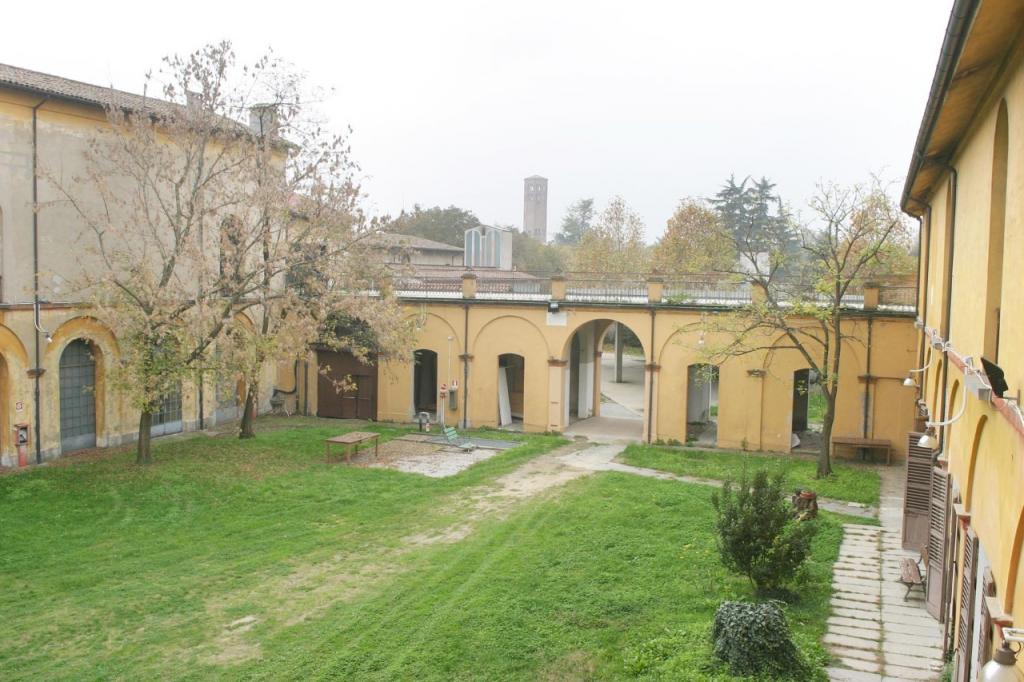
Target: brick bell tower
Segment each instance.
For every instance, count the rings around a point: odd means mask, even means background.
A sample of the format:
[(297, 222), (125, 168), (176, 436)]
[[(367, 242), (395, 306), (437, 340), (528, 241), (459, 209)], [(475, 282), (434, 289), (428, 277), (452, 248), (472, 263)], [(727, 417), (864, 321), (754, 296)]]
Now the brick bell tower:
[(548, 179), (537, 175), (533, 175), (524, 179), (524, 209), (523, 230), (526, 235), (543, 243), (547, 243), (547, 207)]

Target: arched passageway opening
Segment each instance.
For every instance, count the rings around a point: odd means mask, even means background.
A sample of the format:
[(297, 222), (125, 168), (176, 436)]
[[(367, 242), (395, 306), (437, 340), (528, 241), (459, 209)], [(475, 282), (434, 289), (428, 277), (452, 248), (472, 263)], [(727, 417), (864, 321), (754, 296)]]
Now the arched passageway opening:
[(826, 402), (818, 373), (814, 370), (805, 368), (795, 371), (793, 377), (792, 412), (792, 427), (791, 449), (818, 452), (820, 448)]
[(708, 447), (716, 447), (717, 441), (719, 367), (705, 363), (696, 363), (688, 366), (687, 371), (686, 415), (686, 442)]
[(499, 426), (513, 430), (522, 430), (525, 400), (525, 358), (521, 355), (509, 353), (498, 355), (498, 422)]
[(437, 420), (438, 404), (437, 364), (438, 356), (436, 352), (428, 349), (419, 349), (414, 351), (413, 404), (415, 414), (426, 412), (431, 414), (433, 419)]
[(644, 428), (646, 383), (645, 350), (636, 333), (625, 325), (609, 320), (595, 320), (581, 325), (570, 338), (566, 352), (565, 423), (570, 424), (567, 433), (597, 438), (641, 440)]
[(96, 434), (97, 420), (96, 399), (97, 369), (93, 345), (83, 339), (74, 339), (63, 349), (59, 364), (60, 417), (61, 448), (62, 453), (88, 448), (95, 447), (97, 441)]

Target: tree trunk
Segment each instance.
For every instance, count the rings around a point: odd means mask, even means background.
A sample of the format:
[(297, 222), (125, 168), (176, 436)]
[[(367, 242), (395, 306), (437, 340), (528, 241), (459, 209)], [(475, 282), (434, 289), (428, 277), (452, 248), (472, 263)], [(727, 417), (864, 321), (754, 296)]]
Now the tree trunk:
[(827, 477), (832, 474), (831, 459), (831, 436), (835, 415), (835, 398), (830, 397), (826, 392), (826, 400), (827, 404), (825, 413), (823, 417), (821, 440), (816, 477), (819, 479)]
[(255, 437), (254, 424), (254, 418), (256, 409), (257, 393), (258, 388), (254, 382), (250, 382), (247, 388), (243, 413), (242, 416), (239, 438), (243, 439)]
[(148, 464), (152, 462), (151, 453), (151, 437), (152, 413), (144, 410), (140, 415), (136, 464)]

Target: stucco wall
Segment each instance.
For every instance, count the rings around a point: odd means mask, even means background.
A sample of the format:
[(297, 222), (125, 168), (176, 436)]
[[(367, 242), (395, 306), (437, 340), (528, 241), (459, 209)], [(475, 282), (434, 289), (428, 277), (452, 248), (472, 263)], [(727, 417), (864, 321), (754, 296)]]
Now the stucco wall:
[[(497, 385), (498, 355), (511, 352), (525, 357), (525, 430), (561, 430), (567, 426), (568, 365), (572, 335), (580, 330), (596, 339), (612, 320), (623, 324), (637, 334), (645, 354), (645, 438), (650, 410), (651, 439), (686, 439), (687, 367), (702, 361), (700, 322), (703, 311), (664, 307), (653, 309), (642, 306), (564, 306), (560, 314), (550, 317), (544, 304), (504, 304), (473, 301), (467, 307), (457, 302), (408, 303), (410, 314), (420, 326), (415, 346), (438, 353), (438, 382), (450, 383), (452, 376), (461, 383), (458, 409), (446, 412), (447, 423), (462, 422), (466, 386), (464, 371), (468, 353), (468, 423), (473, 426), (497, 426)], [(871, 321), (871, 382), (861, 380), (867, 373), (867, 318), (851, 319), (846, 332), (856, 337), (844, 346), (835, 435), (863, 436), (865, 392), (868, 396), (867, 437), (891, 439), (897, 459), (905, 452), (905, 434), (913, 425), (913, 391), (901, 386), (907, 372), (916, 362), (916, 341), (911, 319), (881, 315)], [(785, 451), (791, 449), (793, 372), (808, 366), (798, 351), (784, 349), (732, 358), (721, 366), (719, 384), (718, 441), (719, 447)], [(379, 400), (379, 418), (404, 422), (412, 418), (412, 362), (395, 359), (382, 364)], [(652, 376), (654, 383), (653, 406), (649, 400)], [(712, 345), (718, 340), (708, 337), (703, 342)]]

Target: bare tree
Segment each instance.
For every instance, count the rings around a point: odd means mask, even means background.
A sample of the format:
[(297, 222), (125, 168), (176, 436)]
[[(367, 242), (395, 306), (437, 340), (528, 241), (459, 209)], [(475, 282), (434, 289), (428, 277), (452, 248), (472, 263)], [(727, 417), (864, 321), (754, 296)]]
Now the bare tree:
[[(204, 376), (218, 381), (242, 373), (248, 382), (246, 415), (257, 386), (251, 366), (264, 364), (288, 348), (305, 353), (306, 341), (316, 335), (319, 312), (297, 305), (298, 296), (287, 284), (293, 272), (318, 268), (329, 276), (341, 253), (366, 233), (360, 221), (351, 218), (358, 190), (348, 178), (351, 167), (343, 138), (327, 135), (314, 125), (286, 142), (280, 125), (299, 120), (301, 80), (282, 62), (269, 56), (239, 69), (229, 42), (205, 47), (185, 57), (167, 57), (157, 77), (149, 76), (147, 90), (160, 80), (161, 99), (142, 97), (128, 102), (113, 91), (107, 109), (108, 125), (88, 142), (83, 174), (68, 181), (53, 173), (50, 179), (92, 235), (79, 285), (91, 299), (98, 317), (117, 333), (122, 360), (110, 379), (140, 412), (137, 462), (149, 463), (152, 419), (162, 400), (186, 381), (201, 383)], [(315, 219), (295, 221), (295, 202), (308, 200), (319, 206)]]
[[(849, 320), (850, 309), (844, 299), (864, 281), (889, 268), (886, 257), (890, 247), (908, 242), (908, 227), (897, 205), (876, 177), (866, 184), (844, 187), (833, 184), (821, 185), (810, 203), (816, 222), (802, 231), (800, 255), (795, 264), (784, 245), (765, 240), (763, 235), (735, 241), (740, 263), (729, 272), (750, 282), (754, 293), (751, 303), (732, 313), (706, 317), (703, 326), (723, 342), (707, 345), (703, 351), (708, 361), (717, 364), (731, 357), (788, 349), (797, 352), (820, 379), (826, 405), (817, 471), (818, 478), (831, 475), (831, 438), (840, 383), (840, 363), (844, 344), (855, 341)], [(784, 267), (787, 276), (779, 275)]]

